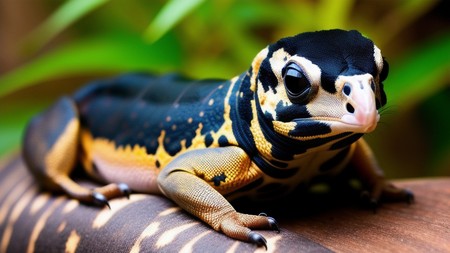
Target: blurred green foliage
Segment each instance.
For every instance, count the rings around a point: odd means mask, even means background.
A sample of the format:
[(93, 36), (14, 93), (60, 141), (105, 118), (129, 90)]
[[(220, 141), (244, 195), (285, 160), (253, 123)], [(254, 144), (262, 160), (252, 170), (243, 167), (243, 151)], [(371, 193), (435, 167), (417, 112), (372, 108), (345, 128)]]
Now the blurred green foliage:
[[(23, 127), (32, 115), (46, 106), (58, 95), (53, 91), (70, 92), (83, 83), (70, 84), (79, 77), (94, 76), (103, 76), (132, 71), (148, 71), (156, 73), (176, 71), (194, 78), (230, 78), (246, 70), (257, 52), (268, 44), (282, 37), (296, 34), (300, 32), (333, 28), (356, 29), (372, 39), (384, 53), (391, 65), (391, 73), (386, 83), (390, 106), (386, 112), (388, 120), (397, 124), (395, 119), (424, 105), (421, 118), (440, 126), (426, 128), (425, 131), (432, 131), (432, 147), (426, 148), (427, 156), (422, 158), (435, 169), (425, 168), (416, 174), (392, 173), (397, 176), (450, 174), (450, 169), (445, 165), (449, 159), (445, 157), (450, 153), (450, 124), (449, 120), (439, 121), (442, 109), (450, 106), (448, 97), (436, 95), (448, 87), (450, 64), (450, 29), (446, 26), (436, 28), (424, 38), (419, 33), (425, 29), (416, 27), (443, 3), (435, 0), (381, 1), (329, 0), (305, 1), (195, 0), (144, 1), (70, 0), (64, 1), (46, 0), (39, 3), (48, 9), (47, 18), (35, 26), (35, 30), (18, 42), (26, 57), (21, 65), (7, 72), (0, 71), (0, 156), (18, 146)], [(376, 150), (397, 152), (373, 136), (368, 138), (374, 144)], [(396, 159), (383, 152), (388, 157), (381, 162), (384, 167), (393, 168), (403, 163), (388, 161)], [(390, 136), (386, 132), (389, 126), (384, 127), (380, 137)], [(38, 93), (39, 89), (53, 95)]]

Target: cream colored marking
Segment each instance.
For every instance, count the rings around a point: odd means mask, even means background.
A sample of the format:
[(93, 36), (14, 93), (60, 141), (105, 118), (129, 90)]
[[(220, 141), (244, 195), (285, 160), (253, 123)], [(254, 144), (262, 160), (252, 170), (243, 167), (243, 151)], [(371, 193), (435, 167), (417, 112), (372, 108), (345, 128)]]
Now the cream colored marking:
[(60, 224), (57, 229), (57, 233), (59, 233), (63, 232), (67, 225), (67, 223), (68, 222), (64, 221), (61, 223)]
[(206, 231), (196, 236), (192, 239), (185, 245), (181, 248), (179, 252), (182, 253), (189, 253), (194, 252), (193, 246), (201, 239), (209, 234), (213, 232), (214, 231)]
[(74, 199), (70, 199), (66, 205), (64, 207), (62, 212), (63, 214), (67, 214), (69, 213), (75, 209), (80, 205), (79, 201)]
[(130, 251), (130, 253), (137, 253), (141, 252), (141, 244), (144, 239), (152, 236), (158, 232), (160, 226), (160, 222), (153, 222), (149, 225), (148, 225), (137, 239), (133, 245)]
[(383, 58), (382, 56), (381, 51), (375, 44), (374, 47), (374, 57), (378, 72), (380, 73), (383, 68)]
[[(224, 100), (224, 111), (223, 115), (224, 119), (224, 122), (217, 132), (211, 134), (214, 140), (213, 144), (211, 145), (216, 147), (219, 146), (218, 141), (220, 136), (224, 135), (227, 139), (230, 144), (238, 145), (237, 144), (237, 142), (233, 133), (232, 126), (232, 122), (230, 117), (231, 107), (229, 103), (229, 100), (232, 94), (232, 91), (234, 87), (239, 79), (239, 76), (237, 76), (231, 79), (231, 83)], [(202, 139), (203, 144), (204, 146), (204, 142)]]
[(199, 116), (202, 117), (204, 116), (204, 111), (200, 111)]
[(178, 212), (182, 210), (180, 207), (171, 207), (173, 208), (169, 208), (163, 211), (158, 215), (159, 217), (166, 216), (173, 213)]
[(54, 201), (49, 208), (47, 208), (40, 218), (37, 221), (37, 222), (34, 227), (30, 237), (27, 249), (27, 253), (32, 253), (35, 251), (35, 247), (36, 241), (38, 238), (47, 221), (47, 220), (50, 216), (55, 210), (66, 198), (62, 197), (57, 197)]
[(177, 128), (177, 125), (175, 124), (174, 125), (173, 124), (171, 128), (174, 132)]
[(175, 239), (176, 237), (177, 236), (184, 231), (194, 226), (199, 224), (199, 222), (193, 222), (180, 226), (176, 227), (165, 232), (159, 237), (155, 245), (157, 248), (161, 248), (167, 245)]
[(50, 194), (48, 193), (42, 193), (44, 194), (40, 194), (34, 199), (30, 209), (30, 215), (34, 215), (47, 203), (50, 198)]
[(67, 125), (63, 133), (56, 143), (52, 146), (45, 159), (46, 172), (51, 176), (58, 176), (62, 174), (66, 175), (70, 173), (74, 166), (76, 159), (76, 150), (78, 146), (77, 143), (78, 139), (79, 123), (78, 119), (72, 119)]
[(214, 103), (214, 99), (211, 98), (208, 103), (209, 106), (212, 106)]
[[(3, 189), (10, 189), (14, 186), (23, 179), (22, 179), (23, 171), (19, 170), (20, 169), (15, 169), (4, 178), (2, 180), (1, 184)], [(8, 195), (8, 191), (0, 191), (0, 199), (4, 199), (3, 198), (7, 193)], [(1, 218), (0, 221), (0, 225), (2, 221), (2, 219)], [(31, 177), (31, 175), (30, 175), (27, 177)]]
[(72, 230), (66, 242), (65, 249), (65, 253), (75, 253), (81, 238), (79, 234), (74, 230)]
[(9, 210), (11, 209), (11, 207), (17, 200), (27, 189), (33, 182), (32, 183), (31, 177), (27, 177), (18, 182), (15, 182), (16, 185), (14, 191), (10, 192), (5, 200), (2, 204), (0, 208), (0, 224), (4, 224), (2, 223), (7, 219), (5, 219)]
[(190, 116), (190, 118), (188, 118), (188, 122), (190, 125), (193, 121), (193, 120)]
[(169, 116), (166, 117), (166, 122), (170, 122), (171, 121), (171, 117)]
[(235, 241), (232, 245), (226, 252), (227, 253), (232, 253), (236, 252), (236, 251), (238, 247), (242, 242), (238, 241)]
[(19, 217), (22, 213), (25, 208), (29, 205), (29, 203), (37, 190), (36, 187), (32, 187), (26, 191), (20, 198), (12, 209), (9, 219), (8, 218), (6, 227), (3, 232), (1, 243), (0, 252), (6, 252), (9, 243), (13, 232), (14, 225), (17, 221)]
[[(131, 196), (130, 194), (130, 199), (123, 198), (117, 199), (113, 199), (109, 201), (111, 208), (111, 209), (105, 207), (97, 213), (97, 215), (95, 219), (94, 219), (91, 227), (94, 229), (98, 229), (102, 227), (118, 212), (127, 206), (133, 203), (148, 197), (150, 195), (140, 194), (132, 194)], [(153, 198), (155, 196), (150, 196), (151, 197)]]
[(256, 91), (256, 79), (258, 75), (260, 67), (262, 62), (267, 56), (268, 52), (269, 52), (268, 47), (266, 47), (258, 53), (255, 57), (252, 62), (252, 71), (250, 83), (250, 90), (254, 92)]
[(271, 158), (271, 154), (272, 144), (268, 141), (266, 140), (258, 121), (255, 100), (251, 100), (251, 104), (252, 114), (254, 115), (250, 125), (250, 132), (251, 130), (253, 136), (254, 142), (259, 152), (266, 158)]

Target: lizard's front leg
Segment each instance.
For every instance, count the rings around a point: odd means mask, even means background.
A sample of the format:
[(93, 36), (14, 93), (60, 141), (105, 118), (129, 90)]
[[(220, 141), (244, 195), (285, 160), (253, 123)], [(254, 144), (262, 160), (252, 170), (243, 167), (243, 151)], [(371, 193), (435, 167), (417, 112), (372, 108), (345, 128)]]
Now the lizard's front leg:
[(249, 215), (236, 212), (235, 210), (222, 194), (233, 191), (253, 181), (261, 176), (261, 172), (253, 167), (250, 159), (240, 147), (224, 147), (222, 148), (213, 148), (190, 151), (183, 154), (178, 157), (164, 168), (158, 178), (159, 186), (164, 194), (175, 202), (184, 209), (202, 220), (218, 231), (221, 231), (228, 236), (239, 240), (253, 242), (260, 246), (266, 246), (266, 241), (263, 236), (250, 230), (253, 229), (267, 229), (278, 230), (277, 222), (272, 218), (261, 215)]
[(370, 203), (375, 208), (377, 205), (380, 198), (395, 201), (406, 201), (409, 203), (413, 202), (414, 198), (413, 193), (405, 189), (397, 188), (386, 179), (383, 172), (379, 167), (377, 162), (368, 144), (363, 139), (359, 139), (355, 144), (356, 146), (351, 163), (356, 169), (362, 181), (370, 190), (368, 194)]

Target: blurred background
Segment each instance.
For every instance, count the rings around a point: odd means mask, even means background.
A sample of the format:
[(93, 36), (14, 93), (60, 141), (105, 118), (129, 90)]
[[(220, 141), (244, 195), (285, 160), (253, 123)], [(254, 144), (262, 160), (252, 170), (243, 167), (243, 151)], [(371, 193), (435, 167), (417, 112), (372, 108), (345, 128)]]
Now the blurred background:
[(59, 96), (70, 94), (89, 80), (107, 77), (130, 71), (149, 71), (155, 73), (178, 72), (193, 78), (230, 78), (247, 70), (254, 56), (264, 47), (282, 37), (294, 35), (300, 32), (334, 28), (356, 29), (372, 39), (382, 51), (390, 64), (390, 74), (385, 84), (388, 97), (388, 104), (382, 113), (382, 118), (376, 131), (366, 136), (388, 177), (395, 178), (450, 176), (450, 19), (448, 13), (450, 1), (422, 0), (310, 0), (306, 1), (282, 0), (275, 1), (247, 0), (151, 0), (65, 0), (0, 0), (0, 158), (18, 152), (23, 128), (32, 115), (42, 110)]

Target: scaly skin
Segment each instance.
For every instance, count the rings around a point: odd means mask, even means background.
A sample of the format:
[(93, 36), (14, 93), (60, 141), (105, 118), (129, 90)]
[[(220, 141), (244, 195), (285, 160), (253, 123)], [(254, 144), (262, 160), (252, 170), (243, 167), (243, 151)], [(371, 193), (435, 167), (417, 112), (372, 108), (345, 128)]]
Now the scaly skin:
[[(232, 238), (266, 246), (265, 238), (251, 229), (279, 230), (276, 222), (272, 217), (237, 213), (228, 200), (243, 196), (264, 200), (285, 194), (319, 176), (338, 174), (350, 165), (356, 169), (369, 190), (370, 201), (376, 204), (380, 197), (411, 200), (413, 195), (407, 191), (395, 188), (386, 181), (370, 149), (361, 137), (365, 133), (373, 131), (379, 119), (378, 110), (387, 103), (382, 83), (388, 72), (387, 63), (374, 43), (355, 31), (330, 30), (303, 34), (283, 39), (265, 48), (257, 55), (248, 71), (228, 81), (215, 80), (193, 81), (174, 75), (156, 77), (143, 74), (127, 75), (90, 84), (72, 96), (62, 98), (47, 111), (34, 118), (26, 130), (23, 153), (28, 167), (44, 187), (50, 190), (60, 190), (81, 201), (108, 205), (108, 199), (130, 194), (130, 190), (147, 193), (165, 195), (185, 210)], [(91, 190), (78, 185), (69, 176), (78, 160), (91, 177), (104, 182), (105, 186)]]

